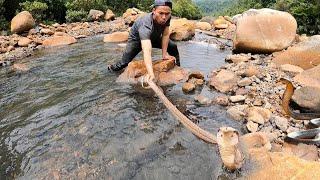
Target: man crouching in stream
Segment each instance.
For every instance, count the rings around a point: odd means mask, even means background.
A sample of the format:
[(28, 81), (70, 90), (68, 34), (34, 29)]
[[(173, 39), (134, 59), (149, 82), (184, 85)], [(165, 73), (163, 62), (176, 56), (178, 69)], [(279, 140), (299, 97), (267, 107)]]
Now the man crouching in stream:
[(125, 52), (123, 53), (122, 60), (112, 65), (108, 65), (108, 70), (113, 71), (118, 71), (128, 66), (129, 63), (142, 49), (144, 61), (147, 69), (149, 81), (150, 80), (154, 81), (155, 77), (152, 66), (152, 57), (151, 53), (153, 48), (162, 48), (162, 56), (163, 60), (171, 59), (173, 55), (176, 60), (176, 65), (180, 66), (179, 54), (177, 46), (174, 42), (169, 39), (169, 30), (171, 15), (172, 4), (171, 0), (155, 0), (154, 5), (152, 12), (145, 15), (137, 20), (133, 25), (130, 31), (128, 41)]

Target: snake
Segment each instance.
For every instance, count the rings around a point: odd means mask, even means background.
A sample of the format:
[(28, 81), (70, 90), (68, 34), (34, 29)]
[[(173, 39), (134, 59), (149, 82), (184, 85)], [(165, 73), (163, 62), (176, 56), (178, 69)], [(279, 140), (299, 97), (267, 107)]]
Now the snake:
[(295, 89), (295, 88), (292, 83), (292, 82), (284, 78), (281, 78), (280, 81), (286, 85), (286, 88), (282, 97), (282, 107), (285, 113), (291, 117), (297, 120), (310, 120), (308, 125), (312, 128), (311, 129), (300, 131), (288, 133), (284, 140), (287, 142), (295, 144), (302, 143), (308, 144), (312, 144), (320, 146), (320, 113), (316, 112), (305, 112), (301, 113), (295, 112), (293, 108), (290, 105), (291, 99), (294, 93)]

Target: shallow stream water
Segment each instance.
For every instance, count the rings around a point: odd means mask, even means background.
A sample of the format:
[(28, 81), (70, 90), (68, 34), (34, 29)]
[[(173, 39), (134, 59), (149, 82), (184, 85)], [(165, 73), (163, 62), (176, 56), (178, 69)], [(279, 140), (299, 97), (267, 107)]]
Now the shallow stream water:
[[(132, 86), (115, 83), (117, 74), (106, 72), (106, 65), (119, 59), (124, 48), (116, 44), (102, 43), (103, 35), (84, 39), (73, 45), (39, 50), (35, 55), (20, 62), (28, 66), (30, 71), (23, 73), (11, 73), (8, 68), (0, 68), (0, 179), (51, 179), (55, 178), (70, 179), (198, 179), (230, 179), (238, 176), (226, 172), (222, 167), (222, 163), (219, 157), (217, 146), (208, 144), (200, 140), (178, 123), (157, 97), (136, 91)], [(218, 93), (205, 87), (192, 95), (184, 95), (181, 90), (181, 85), (166, 88), (165, 93), (172, 102), (185, 114), (192, 119), (197, 120), (199, 126), (215, 134), (220, 126), (232, 126), (239, 130), (239, 124), (227, 118), (225, 108), (215, 105), (204, 107), (196, 105), (193, 101), (193, 97), (197, 94), (202, 93), (211, 98)], [(231, 53), (229, 50), (221, 51), (214, 45), (190, 41), (178, 43), (182, 67), (192, 70), (199, 70), (207, 74), (213, 69), (223, 65), (225, 56)], [(160, 57), (160, 50), (154, 50), (155, 57)]]

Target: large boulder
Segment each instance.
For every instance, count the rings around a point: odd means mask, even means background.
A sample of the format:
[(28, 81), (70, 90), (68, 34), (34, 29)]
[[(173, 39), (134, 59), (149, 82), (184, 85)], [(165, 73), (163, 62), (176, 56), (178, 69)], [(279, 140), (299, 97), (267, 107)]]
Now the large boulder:
[(128, 40), (129, 33), (126, 31), (122, 32), (116, 32), (109, 34), (105, 35), (104, 40), (104, 42), (124, 42)]
[(51, 37), (43, 41), (42, 44), (45, 46), (52, 46), (67, 45), (72, 44), (77, 42), (77, 40), (73, 37), (65, 33), (59, 32), (56, 33)]
[(256, 169), (255, 171), (246, 176), (246, 179), (252, 180), (257, 179), (320, 179), (320, 172), (319, 170), (320, 166), (320, 162), (308, 161), (301, 159), (296, 156), (291, 155), (281, 152), (267, 152), (263, 153), (255, 153), (254, 157), (257, 162)]
[(184, 18), (182, 19), (172, 19), (170, 23), (170, 37), (172, 40), (181, 41), (188, 40), (192, 38), (195, 34), (195, 23)]
[(307, 86), (299, 89), (295, 90), (294, 94), (292, 97), (293, 101), (297, 103), (299, 106), (310, 109), (311, 110), (320, 112), (320, 88), (318, 87), (313, 87)]
[(316, 87), (320, 88), (320, 65), (317, 66), (311, 69), (306, 70), (294, 77), (294, 81), (295, 81), (303, 85), (303, 86), (307, 86)]
[(14, 17), (11, 22), (11, 32), (13, 33), (17, 33), (17, 34), (21, 33), (25, 31), (29, 31), (31, 29), (35, 26), (35, 21), (32, 16), (28, 11), (25, 11), (21, 12)]
[(214, 87), (216, 89), (221, 92), (226, 93), (230, 91), (235, 87), (237, 86), (237, 83), (239, 79), (235, 73), (231, 71), (225, 70), (221, 70), (217, 75), (212, 77), (209, 82), (210, 86)]
[(276, 56), (273, 60), (276, 64), (281, 65), (286, 64), (290, 64), (298, 66), (304, 69), (309, 69), (314, 67), (320, 64), (320, 35), (316, 35), (311, 37), (307, 40), (303, 41), (283, 52)]
[(112, 10), (108, 9), (105, 14), (105, 20), (110, 21), (114, 20), (115, 19), (115, 15)]
[(237, 52), (270, 53), (282, 50), (290, 46), (294, 42), (297, 28), (297, 23), (294, 17), (290, 14), (286, 12), (279, 11), (265, 8), (259, 10), (251, 9), (243, 13), (242, 16), (237, 18), (237, 26), (236, 35), (234, 41), (234, 51)]
[(102, 19), (103, 19), (104, 15), (104, 13), (102, 11), (98, 10), (91, 9), (89, 12), (89, 15), (88, 16), (90, 20), (94, 21), (98, 21)]
[[(188, 71), (182, 68), (178, 67), (175, 66), (174, 59), (169, 59), (171, 60), (158, 60), (154, 62), (153, 63), (153, 69), (157, 83), (157, 84), (162, 86), (176, 84), (183, 81), (186, 81), (188, 77)], [(117, 82), (122, 83), (134, 84), (138, 84), (140, 79), (143, 75), (147, 74), (147, 70), (145, 66), (145, 64), (143, 60), (135, 60), (131, 62), (130, 62), (128, 66), (122, 74), (121, 73), (117, 79)]]

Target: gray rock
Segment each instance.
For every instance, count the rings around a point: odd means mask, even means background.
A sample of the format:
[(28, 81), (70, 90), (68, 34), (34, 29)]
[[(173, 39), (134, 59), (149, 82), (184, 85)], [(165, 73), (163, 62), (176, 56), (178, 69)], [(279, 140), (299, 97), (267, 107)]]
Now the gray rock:
[(287, 128), (288, 130), (288, 124), (289, 126), (288, 120), (285, 118), (277, 116), (275, 116), (274, 119), (276, 125), (281, 131), (286, 132)]

